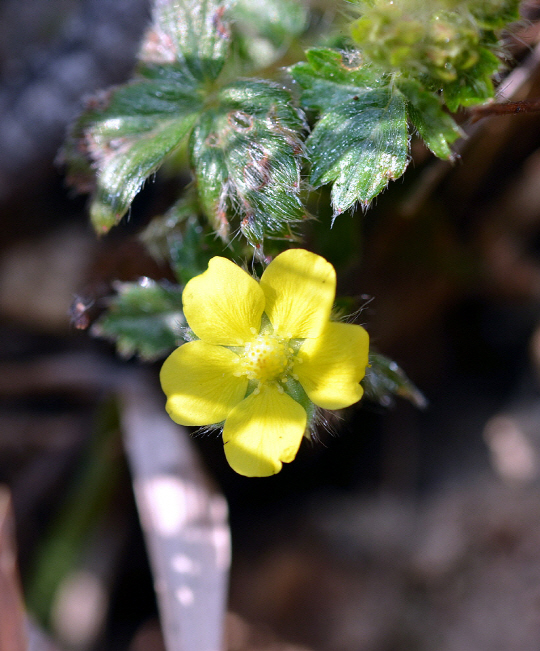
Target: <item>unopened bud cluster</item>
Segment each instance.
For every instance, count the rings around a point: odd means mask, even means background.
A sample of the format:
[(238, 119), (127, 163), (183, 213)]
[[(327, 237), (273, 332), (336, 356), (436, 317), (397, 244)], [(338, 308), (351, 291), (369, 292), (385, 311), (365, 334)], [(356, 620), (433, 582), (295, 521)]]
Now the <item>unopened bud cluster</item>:
[(510, 22), (519, 18), (517, 0), (437, 0), (430, 2), (419, 0), (359, 0), (357, 4), (362, 14), (352, 25), (351, 32), (366, 58), (376, 65), (422, 79), (426, 85), (436, 89), (464, 77), (477, 66), (481, 67), (483, 74), (495, 74), (499, 64), (494, 55), (499, 52), (498, 30)]

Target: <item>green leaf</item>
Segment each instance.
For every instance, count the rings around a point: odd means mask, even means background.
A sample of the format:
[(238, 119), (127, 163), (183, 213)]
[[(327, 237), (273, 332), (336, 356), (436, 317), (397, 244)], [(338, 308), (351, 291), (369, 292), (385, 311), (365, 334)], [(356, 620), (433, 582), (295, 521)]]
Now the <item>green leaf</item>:
[(214, 81), (220, 73), (227, 56), (231, 37), (228, 13), (230, 2), (226, 0), (153, 0), (153, 17), (152, 24), (144, 39), (139, 56), (142, 63), (165, 64), (177, 63), (183, 70), (186, 77), (198, 82)]
[(120, 355), (127, 357), (137, 354), (141, 359), (149, 361), (161, 358), (183, 342), (183, 329), (186, 323), (182, 311), (181, 288), (174, 285), (156, 282), (147, 278), (143, 278), (137, 283), (116, 283), (117, 294), (111, 301), (108, 310), (94, 324), (91, 331), (94, 336), (105, 338), (116, 343), (117, 350)]
[(402, 175), (408, 163), (409, 138), (408, 134), (405, 97), (395, 87), (376, 75), (367, 67), (362, 67), (359, 55), (345, 54), (325, 49), (310, 52), (308, 62), (291, 68), (292, 76), (306, 89), (301, 99), (306, 106), (320, 109), (322, 113), (307, 142), (308, 153), (312, 164), (311, 183), (316, 187), (332, 182), (332, 205), (335, 213), (340, 214), (358, 202), (366, 205), (386, 187), (390, 179), (395, 179)]
[(238, 240), (226, 245), (211, 232), (207, 224), (203, 225), (202, 221), (199, 216), (199, 208), (196, 200), (188, 195), (177, 202), (165, 215), (153, 219), (140, 236), (148, 251), (157, 261), (169, 263), (179, 283), (183, 286), (193, 277), (202, 273), (207, 269), (209, 260), (214, 256), (222, 256), (240, 258), (249, 256), (249, 253), (240, 249)]
[(291, 105), (289, 92), (268, 81), (238, 81), (221, 89), (216, 98), (216, 105), (203, 113), (191, 136), (190, 147), (198, 192), (204, 209), (222, 238), (228, 239), (229, 221), (235, 213), (241, 216), (240, 229), (252, 245), (260, 246), (265, 236), (292, 238), (291, 226), (303, 218), (305, 213), (299, 197), (300, 183), (300, 155), (302, 151), (300, 132), (304, 126), (301, 114)]
[(396, 362), (385, 356), (378, 353), (370, 352), (369, 357), (369, 364), (366, 370), (366, 374), (361, 383), (364, 388), (366, 397), (384, 406), (392, 406), (394, 396), (403, 397), (419, 408), (424, 408), (428, 405), (426, 398), (410, 380)]
[(409, 120), (416, 129), (428, 148), (439, 158), (453, 160), (455, 156), (450, 147), (453, 142), (463, 135), (461, 130), (450, 115), (444, 111), (439, 97), (432, 92), (423, 88), (419, 82), (411, 79), (407, 79), (398, 82), (399, 89), (405, 96), (407, 100), (407, 112)]
[(198, 262), (201, 255), (202, 243), (205, 233), (198, 217), (198, 205), (196, 199), (188, 194), (171, 207), (164, 215), (154, 218), (141, 233), (139, 237), (152, 257), (159, 262), (167, 262), (173, 270), (180, 284), (185, 285), (190, 278), (203, 272), (206, 268), (208, 260)]
[(258, 68), (269, 66), (281, 56), (294, 39), (301, 35), (306, 29), (308, 21), (308, 13), (306, 7), (296, 0), (260, 0), (256, 3), (251, 0), (237, 0), (232, 9), (232, 16), (234, 20), (235, 42), (242, 56), (247, 59)]
[(147, 77), (110, 91), (104, 100), (82, 115), (72, 132), (72, 142), (65, 151), (72, 179), (85, 171), (80, 159), (85, 156), (91, 163), (96, 175), (94, 196), (90, 211), (93, 224), (98, 233), (106, 232), (119, 221), (126, 212), (146, 179), (159, 168), (168, 154), (176, 148), (192, 127), (202, 106), (202, 98), (197, 89), (190, 85), (180, 69), (170, 66), (166, 68), (149, 68), (144, 71)]

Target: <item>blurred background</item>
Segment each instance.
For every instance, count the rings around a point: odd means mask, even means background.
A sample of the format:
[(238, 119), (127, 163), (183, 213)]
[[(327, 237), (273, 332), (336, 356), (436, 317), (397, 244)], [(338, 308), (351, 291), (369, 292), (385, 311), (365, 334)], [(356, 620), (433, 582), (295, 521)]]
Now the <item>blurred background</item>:
[[(226, 648), (236, 651), (538, 651), (540, 636), (540, 112), (481, 117), (473, 112), (459, 116), (469, 139), (458, 144), (461, 157), (454, 165), (434, 160), (418, 141), (407, 173), (366, 212), (338, 216), (331, 230), (327, 196), (321, 193), (310, 208), (319, 219), (305, 227), (306, 246), (327, 257), (338, 269), (339, 295), (349, 296), (377, 351), (394, 358), (429, 401), (423, 410), (400, 398), (387, 406), (365, 400), (333, 420), (314, 443), (305, 442), (296, 460), (271, 479), (247, 479), (234, 474), (226, 464), (218, 436), (196, 436), (193, 440), (209, 476), (229, 502), (233, 552)], [(10, 488), (14, 511), (18, 562), (28, 611), (56, 639), (59, 649), (162, 650), (152, 581), (120, 435), (121, 408), (114, 397), (128, 377), (146, 372), (156, 387), (159, 365), (118, 359), (109, 343), (91, 338), (85, 330), (105, 306), (114, 281), (173, 277), (148, 256), (136, 235), (152, 216), (167, 208), (173, 180), (159, 177), (137, 197), (129, 221), (98, 241), (88, 223), (85, 198), (69, 193), (56, 158), (68, 125), (91, 92), (125, 81), (132, 71), (140, 37), (149, 19), (149, 4), (141, 0), (1, 0), (0, 17), (0, 483)], [(522, 7), (523, 22), (507, 39), (514, 61), (500, 87), (500, 100), (540, 100), (539, 3), (531, 0)], [(318, 29), (333, 18), (333, 6), (317, 1)]]

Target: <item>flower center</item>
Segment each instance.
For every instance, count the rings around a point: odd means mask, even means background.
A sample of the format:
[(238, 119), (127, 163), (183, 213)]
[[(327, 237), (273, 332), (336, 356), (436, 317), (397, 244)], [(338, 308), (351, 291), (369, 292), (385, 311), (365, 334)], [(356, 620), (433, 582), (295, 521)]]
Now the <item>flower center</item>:
[(250, 380), (257, 380), (261, 382), (273, 380), (278, 378), (286, 373), (289, 367), (293, 350), (289, 348), (286, 342), (272, 335), (260, 335), (251, 342), (246, 345), (242, 362), (244, 372)]

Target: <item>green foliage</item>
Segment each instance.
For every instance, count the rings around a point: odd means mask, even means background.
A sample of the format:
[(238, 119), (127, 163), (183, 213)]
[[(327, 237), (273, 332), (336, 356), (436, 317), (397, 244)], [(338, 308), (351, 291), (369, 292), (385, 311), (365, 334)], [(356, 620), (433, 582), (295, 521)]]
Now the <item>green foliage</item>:
[(455, 112), (462, 106), (467, 107), (482, 103), (494, 96), (494, 89), (492, 77), (498, 70), (500, 66), (500, 61), (494, 54), (484, 47), (478, 53), (478, 57), (474, 64), (443, 85), (443, 95), (445, 103), (450, 111)]
[[(87, 189), (91, 168), (96, 174), (91, 213), (92, 222), (99, 233), (105, 233), (123, 217), (146, 179), (156, 171), (189, 132), (191, 159), (201, 206), (212, 225), (224, 240), (228, 240), (230, 220), (238, 213), (241, 219), (240, 229), (252, 245), (259, 247), (265, 236), (291, 238), (293, 225), (304, 217), (304, 210), (299, 198), (301, 139), (304, 123), (302, 113), (292, 106), (289, 92), (268, 81), (236, 81), (220, 87), (216, 80), (222, 70), (231, 40), (228, 19), (229, 4), (215, 0), (174, 2), (161, 0), (155, 4), (153, 25), (146, 36), (141, 51), (137, 80), (113, 90), (93, 103), (74, 126), (66, 151), (72, 181)], [(283, 12), (283, 18), (270, 28), (271, 16), (289, 4), (284, 0), (267, 0), (266, 13), (259, 18), (258, 27), (275, 46), (288, 35), (301, 31), (305, 22), (305, 11)], [(236, 8), (245, 19), (251, 12), (241, 4)]]
[[(256, 5), (246, 0), (154, 0), (153, 21), (143, 41), (135, 80), (96, 97), (74, 126), (65, 151), (71, 181), (83, 190), (92, 190), (91, 219), (98, 233), (105, 233), (124, 216), (144, 183), (189, 134), (191, 163), (195, 176), (199, 207), (225, 242), (238, 226), (250, 244), (260, 251), (265, 237), (292, 239), (295, 225), (306, 215), (298, 194), (304, 118), (287, 91), (268, 81), (234, 79), (240, 70), (271, 64), (306, 28), (309, 13), (302, 4), (293, 0), (262, 0)], [(361, 14), (351, 25), (351, 33), (359, 48), (345, 52), (326, 48), (308, 50), (306, 62), (296, 64), (289, 70), (302, 89), (301, 107), (312, 112), (315, 122), (305, 150), (311, 166), (311, 184), (316, 187), (332, 182), (332, 203), (335, 215), (359, 203), (366, 207), (390, 182), (403, 174), (409, 159), (408, 122), (438, 157), (452, 159), (451, 145), (461, 132), (443, 108), (444, 102), (450, 110), (480, 102), (493, 95), (492, 75), (499, 70), (497, 31), (517, 17), (517, 0), (436, 0), (435, 4), (412, 0), (360, 0), (355, 4)]]
[(362, 382), (366, 397), (384, 406), (392, 406), (395, 395), (407, 399), (417, 407), (424, 408), (429, 404), (424, 396), (410, 380), (396, 362), (385, 356), (371, 351), (369, 357), (369, 365), (366, 370), (366, 374)]
[(484, 0), (469, 0), (468, 7), (480, 27), (486, 30), (499, 30), (505, 28), (507, 25), (520, 20), (519, 7), (520, 2), (517, 0), (491, 0), (487, 2)]
[(145, 245), (152, 256), (159, 262), (169, 262), (179, 284), (184, 285), (193, 277), (202, 273), (206, 270), (210, 259), (214, 256), (228, 256), (233, 255), (237, 258), (249, 257), (250, 252), (242, 248), (238, 239), (226, 245), (215, 234), (199, 215), (198, 206), (194, 198), (189, 195), (176, 203), (165, 215), (155, 218), (140, 235), (140, 239)]
[(444, 110), (443, 103), (450, 111), (482, 102), (494, 95), (492, 78), (502, 65), (495, 53), (500, 50), (496, 30), (518, 17), (518, 0), (499, 0), (496, 8), (489, 3), (440, 0), (432, 4), (417, 0), (370, 0), (357, 3), (363, 15), (352, 24), (351, 33), (358, 50), (315, 49), (307, 52), (307, 62), (294, 65), (290, 72), (302, 88), (302, 107), (318, 111), (317, 121), (307, 143), (307, 151), (311, 164), (311, 182), (315, 187), (332, 182), (332, 203), (335, 213), (340, 213), (359, 202), (365, 206), (386, 187), (389, 180), (399, 178), (407, 166), (409, 150), (407, 120), (433, 153), (441, 158), (453, 159), (451, 144), (462, 134), (454, 121)]
[[(360, 204), (364, 209), (393, 180), (403, 175), (410, 158), (410, 136), (416, 132), (437, 157), (453, 159), (452, 145), (462, 133), (449, 112), (484, 101), (494, 95), (492, 76), (501, 69), (499, 31), (518, 17), (518, 0), (358, 0), (343, 6), (356, 11), (348, 26), (353, 41), (342, 32), (338, 39), (344, 49), (316, 47), (307, 51), (305, 60), (288, 68), (300, 92), (297, 99), (274, 81), (240, 77), (264, 68), (264, 77), (272, 75), (268, 67), (282, 60), (296, 61), (299, 42), (312, 18), (306, 6), (298, 0), (153, 0), (153, 20), (142, 42), (136, 74), (130, 82), (95, 96), (73, 127), (64, 150), (70, 183), (92, 193), (91, 218), (98, 233), (105, 233), (125, 216), (142, 185), (185, 143), (194, 182), (165, 214), (155, 219), (140, 237), (155, 258), (169, 263), (180, 286), (204, 270), (213, 255), (260, 260), (296, 237), (307, 212), (301, 200), (301, 172), (305, 161), (311, 187), (331, 184), (331, 202), (334, 216)], [(114, 341), (121, 355), (157, 359), (182, 342), (183, 328), (180, 287), (144, 279), (139, 283), (124, 283), (91, 332)], [(420, 403), (424, 400), (395, 363), (374, 353), (364, 384), (368, 395), (383, 402), (398, 394)], [(305, 141), (308, 114), (312, 131)], [(344, 260), (342, 242), (336, 248)]]
[(92, 325), (92, 334), (115, 342), (119, 354), (125, 358), (137, 354), (144, 360), (149, 361), (164, 357), (173, 349), (182, 343), (182, 337), (185, 320), (182, 312), (181, 291), (177, 286), (153, 281), (144, 277), (137, 283), (116, 283), (117, 295), (111, 299), (110, 308)]

